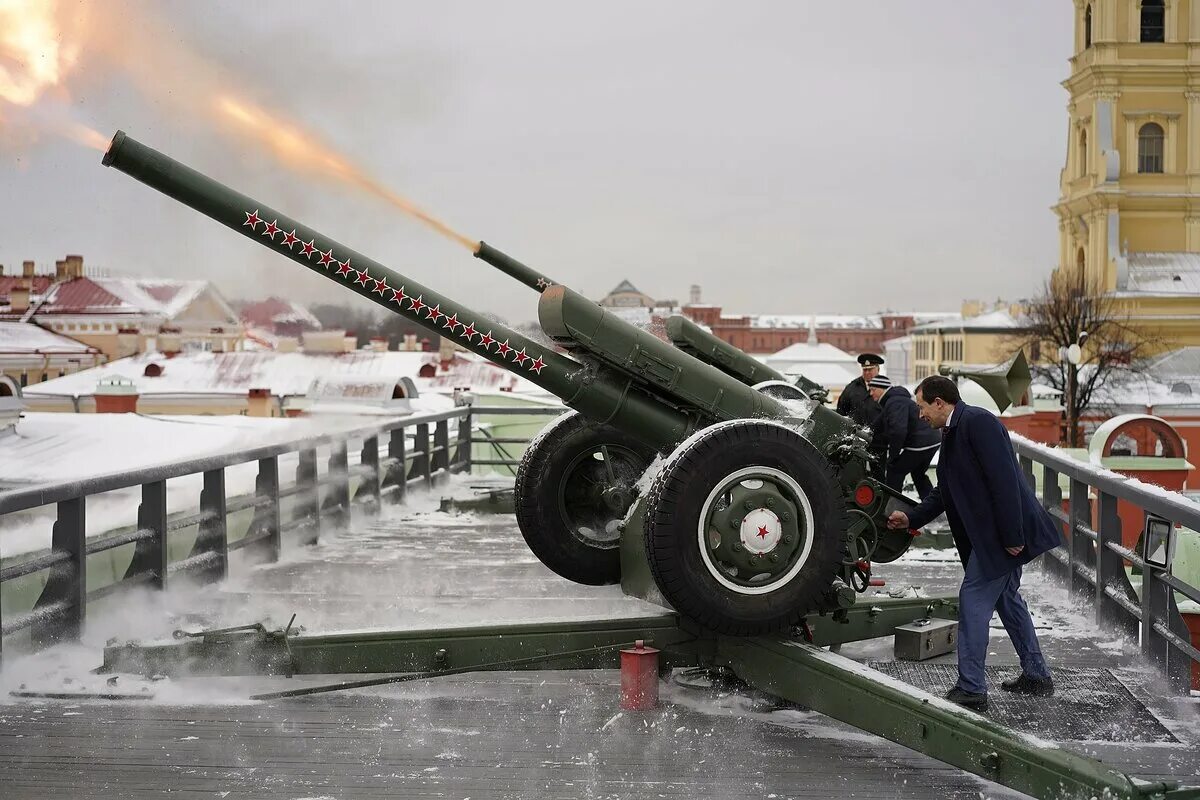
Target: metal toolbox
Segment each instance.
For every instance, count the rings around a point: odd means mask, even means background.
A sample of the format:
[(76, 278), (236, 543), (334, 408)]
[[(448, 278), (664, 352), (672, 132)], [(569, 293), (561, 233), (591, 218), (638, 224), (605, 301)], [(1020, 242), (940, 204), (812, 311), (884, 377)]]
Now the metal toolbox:
[(953, 652), (956, 648), (958, 622), (952, 620), (933, 618), (926, 618), (895, 628), (894, 654), (897, 659), (919, 661)]

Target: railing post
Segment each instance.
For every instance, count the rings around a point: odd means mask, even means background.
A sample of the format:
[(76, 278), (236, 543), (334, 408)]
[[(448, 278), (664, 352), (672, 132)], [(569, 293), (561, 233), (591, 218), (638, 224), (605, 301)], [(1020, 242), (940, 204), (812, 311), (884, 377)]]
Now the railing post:
[(1124, 568), (1124, 561), (1121, 556), (1109, 548), (1108, 544), (1122, 544), (1121, 521), (1118, 511), (1118, 498), (1100, 490), (1098, 498), (1098, 525), (1099, 541), (1096, 548), (1097, 578), (1095, 616), (1097, 625), (1102, 628), (1112, 629), (1134, 638), (1138, 635), (1138, 620), (1109, 596), (1108, 591), (1118, 592), (1132, 602), (1137, 601)]
[(328, 476), (330, 483), (330, 493), (324, 505), (326, 509), (334, 509), (335, 527), (347, 527), (350, 523), (350, 495), (347, 444), (345, 440), (332, 443), (328, 466)]
[[(1059, 481), (1059, 473), (1048, 465), (1042, 465), (1043, 469), (1042, 491), (1043, 495), (1042, 501), (1045, 508), (1052, 509), (1056, 512), (1062, 512), (1062, 493)], [(1063, 570), (1061, 563), (1050, 554), (1042, 560), (1043, 565), (1059, 576), (1060, 579), (1066, 580), (1068, 573)], [(1069, 541), (1065, 536), (1063, 523), (1056, 517), (1052, 515), (1052, 521), (1057, 532), (1058, 532), (1061, 546), (1069, 547)]]
[(1018, 459), (1020, 470), (1029, 484), (1036, 494), (1036, 480), (1033, 467), (1033, 461), (1030, 456), (1023, 454), (1019, 454)]
[(473, 415), (471, 411), (471, 407), (467, 405), (465, 414), (459, 418), (457, 433), (457, 445), (455, 457), (456, 471), (462, 472), (469, 475), (472, 468), (472, 459)]
[(208, 564), (195, 572), (201, 580), (216, 581), (224, 579), (228, 573), (227, 504), (225, 485), (225, 474), (224, 467), (203, 472), (203, 487), (200, 500), (201, 519), (198, 534), (189, 557), (205, 554), (212, 554)]
[(142, 485), (142, 497), (137, 516), (138, 529), (153, 532), (153, 536), (136, 542), (134, 556), (125, 574), (125, 579), (147, 571), (152, 573), (151, 585), (160, 590), (166, 588), (168, 563), (166, 481), (157, 481)]
[(435, 423), (434, 435), (432, 472), (437, 475), (439, 483), (448, 480), (450, 459), (448, 427), (448, 420), (442, 419)]
[(269, 561), (278, 561), (282, 551), (282, 535), (278, 459), (277, 455), (258, 460), (259, 467), (255, 487), (255, 494), (260, 498), (266, 498), (268, 502), (264, 505), (256, 507), (253, 520), (246, 535), (257, 535), (265, 532), (266, 536), (262, 542), (253, 545), (254, 551), (260, 553)]
[(388, 472), (387, 484), (395, 483), (396, 489), (393, 502), (400, 503), (404, 501), (407, 489), (408, 470), (406, 448), (406, 429), (402, 426), (391, 430), (388, 445), (388, 457), (391, 462)]
[(75, 639), (79, 637), (86, 614), (86, 495), (57, 503), (57, 518), (52, 530), (52, 550), (69, 554), (68, 559), (52, 567), (48, 581), (35, 604), (35, 609), (62, 603), (62, 611), (51, 612), (31, 625), (30, 632), (31, 641), (35, 647), (42, 647), (64, 639)]
[(1089, 487), (1087, 483), (1076, 478), (1070, 478), (1069, 517), (1071, 521), (1070, 542), (1070, 584), (1071, 592), (1090, 601), (1094, 588), (1081, 568), (1094, 569), (1094, 552), (1090, 538), (1080, 531), (1080, 527), (1092, 528), (1091, 511), (1089, 497)]
[(299, 452), (296, 476), (296, 483), (299, 488), (297, 495), (297, 513), (303, 527), (311, 529), (307, 536), (302, 536), (301, 544), (308, 545), (316, 544), (319, 539), (321, 526), (320, 487), (318, 477), (317, 454), (316, 449), (307, 449)]
[(379, 466), (379, 436), (373, 436), (365, 439), (360, 454), (360, 464), (365, 468), (362, 482), (355, 493), (356, 498), (364, 495), (367, 499), (369, 512), (373, 513), (379, 511), (381, 500), (381, 486), (383, 477), (380, 473)]
[(432, 487), (432, 477), (430, 451), (429, 424), (421, 423), (416, 426), (417, 430), (414, 443), (414, 448), (416, 455), (413, 465), (413, 473), (412, 477), (423, 476), (426, 489)]

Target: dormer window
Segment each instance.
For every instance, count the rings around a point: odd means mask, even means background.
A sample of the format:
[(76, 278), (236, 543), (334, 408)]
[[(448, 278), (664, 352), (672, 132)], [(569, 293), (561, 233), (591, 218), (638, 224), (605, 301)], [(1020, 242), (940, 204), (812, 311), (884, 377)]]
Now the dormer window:
[(1165, 42), (1165, 13), (1164, 0), (1142, 0), (1140, 11), (1140, 41), (1144, 43), (1160, 43)]

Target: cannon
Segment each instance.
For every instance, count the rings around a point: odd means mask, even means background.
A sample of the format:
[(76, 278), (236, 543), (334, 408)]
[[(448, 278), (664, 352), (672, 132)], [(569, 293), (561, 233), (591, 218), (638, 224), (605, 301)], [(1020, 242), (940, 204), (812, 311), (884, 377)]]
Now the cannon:
[(721, 634), (754, 635), (787, 630), (812, 613), (844, 612), (870, 583), (871, 564), (894, 560), (909, 547), (910, 533), (886, 529), (887, 513), (910, 501), (869, 476), (868, 432), (824, 406), (815, 383), (795, 384), (681, 317), (668, 321), (670, 344), (614, 316), (590, 300), (481, 241), (475, 255), (539, 292), (539, 324), (554, 346), (536, 342), (133, 139), (118, 130), (102, 161), (265, 246), (544, 388), (573, 410), (552, 422), (529, 445), (518, 471), (515, 496), (518, 525), (531, 550), (546, 566), (568, 579), (590, 585), (622, 580), (622, 552), (632, 547), (647, 564), (658, 598), (701, 627)]

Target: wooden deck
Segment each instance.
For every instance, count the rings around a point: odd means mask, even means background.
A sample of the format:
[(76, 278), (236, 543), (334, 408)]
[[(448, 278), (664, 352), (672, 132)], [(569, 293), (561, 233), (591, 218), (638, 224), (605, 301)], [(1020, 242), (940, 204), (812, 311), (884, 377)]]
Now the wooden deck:
[[(483, 620), (564, 618), (645, 612), (649, 608), (614, 589), (578, 587), (555, 578), (528, 554), (510, 517), (453, 517), (409, 508), (355, 528), (275, 566), (239, 570), (221, 591), (174, 590), (155, 605), (140, 596), (91, 619), (85, 645), (7, 661), (0, 677), (0, 796), (6, 798), (254, 797), (259, 798), (801, 798), (964, 798), (1020, 796), (937, 762), (803, 709), (779, 708), (764, 697), (720, 695), (665, 684), (662, 708), (648, 714), (619, 713), (616, 671), (491, 673), (263, 704), (244, 699), (257, 691), (328, 682), (320, 679), (198, 679), (154, 682), (121, 675), (114, 686), (87, 672), (99, 663), (98, 647), (109, 634), (162, 635), (174, 627), (245, 623), (267, 616), (280, 625), (295, 611), (309, 630), (378, 627), (426, 627)], [(1133, 774), (1200, 784), (1200, 716), (1196, 699), (1171, 701), (1128, 647), (1093, 633), (1062, 591), (1032, 572), (1025, 583), (1047, 654), (1056, 671), (1104, 670), (1131, 695), (1139, 712), (1165, 732), (1132, 744), (1102, 724), (1092, 741), (1064, 741), (1064, 746), (1095, 755)], [(950, 555), (943, 561), (910, 561), (882, 570), (890, 589), (918, 583), (927, 594), (954, 588), (962, 571)], [(147, 699), (124, 701), (14, 699), (8, 692), (120, 690)], [(844, 647), (845, 654), (871, 662), (890, 659), (890, 641)], [(1016, 664), (1002, 630), (994, 631), (992, 665)]]

